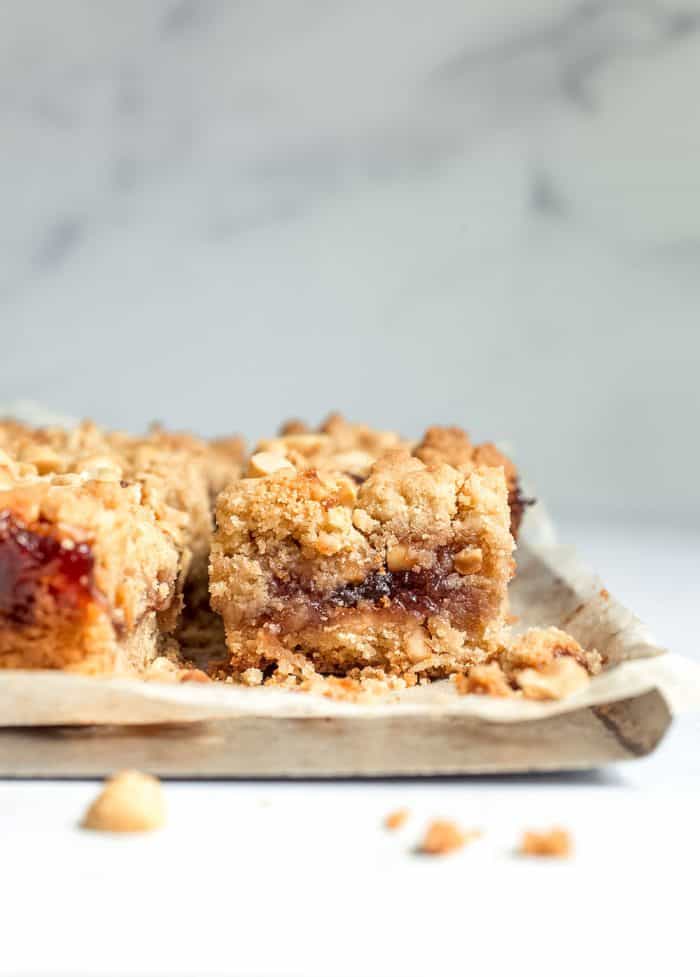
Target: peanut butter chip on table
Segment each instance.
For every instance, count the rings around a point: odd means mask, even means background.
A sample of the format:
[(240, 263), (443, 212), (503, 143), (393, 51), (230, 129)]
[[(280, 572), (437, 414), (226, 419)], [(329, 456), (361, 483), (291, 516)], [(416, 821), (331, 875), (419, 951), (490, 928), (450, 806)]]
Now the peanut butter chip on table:
[(446, 820), (434, 820), (429, 824), (425, 834), (417, 850), (420, 854), (435, 855), (443, 855), (451, 853), (460, 849), (480, 836), (481, 832), (476, 830), (464, 831), (454, 822)]
[(519, 854), (528, 856), (557, 857), (563, 858), (568, 857), (573, 853), (573, 844), (570, 834), (562, 828), (552, 828), (554, 829), (539, 832), (535, 831), (526, 831), (523, 835), (519, 850)]
[(87, 810), (81, 825), (85, 829), (100, 831), (123, 833), (152, 831), (162, 827), (166, 819), (165, 802), (160, 781), (155, 777), (135, 771), (123, 771), (107, 780), (103, 789)]

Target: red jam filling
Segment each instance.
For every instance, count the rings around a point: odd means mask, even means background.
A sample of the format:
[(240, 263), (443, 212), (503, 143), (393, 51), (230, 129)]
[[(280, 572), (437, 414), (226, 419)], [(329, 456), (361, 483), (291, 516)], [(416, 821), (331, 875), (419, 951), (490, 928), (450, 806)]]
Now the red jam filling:
[[(328, 593), (319, 593), (300, 580), (273, 580), (273, 597), (303, 603), (303, 614), (293, 611), (289, 615), (290, 627), (296, 628), (329, 620), (344, 609), (358, 609), (393, 610), (424, 618), (441, 613), (445, 614), (459, 627), (474, 628), (490, 614), (493, 598), (488, 589), (470, 582), (454, 573), (451, 550), (446, 547), (437, 551), (434, 568), (395, 572), (387, 570), (371, 572), (360, 582), (345, 585)], [(286, 614), (271, 615), (284, 630)]]
[(65, 542), (52, 534), (40, 524), (30, 529), (12, 513), (6, 510), (0, 512), (0, 615), (15, 624), (26, 625), (35, 622), (38, 596), (47, 593), (58, 603), (68, 607), (78, 607), (98, 597), (94, 584), (94, 557), (88, 543), (75, 543), (66, 547)]

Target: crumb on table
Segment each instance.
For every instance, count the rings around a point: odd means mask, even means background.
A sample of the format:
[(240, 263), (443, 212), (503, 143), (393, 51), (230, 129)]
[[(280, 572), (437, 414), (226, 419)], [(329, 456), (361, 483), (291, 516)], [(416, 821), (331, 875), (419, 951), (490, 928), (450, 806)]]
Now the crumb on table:
[(107, 780), (101, 792), (89, 807), (80, 826), (90, 830), (125, 833), (126, 832), (142, 832), (156, 830), (165, 824), (165, 804), (160, 781), (155, 777), (135, 771), (122, 771)]
[(396, 830), (402, 827), (408, 819), (409, 813), (406, 808), (401, 808), (388, 813), (384, 820), (384, 826), (389, 830)]
[(570, 834), (564, 829), (558, 828), (542, 831), (524, 831), (519, 850), (520, 855), (567, 858), (573, 853), (573, 844)]
[(481, 832), (473, 830), (465, 832), (453, 821), (435, 819), (429, 824), (425, 834), (418, 848), (419, 853), (431, 855), (445, 855), (461, 849), (466, 844), (474, 840), (480, 836)]

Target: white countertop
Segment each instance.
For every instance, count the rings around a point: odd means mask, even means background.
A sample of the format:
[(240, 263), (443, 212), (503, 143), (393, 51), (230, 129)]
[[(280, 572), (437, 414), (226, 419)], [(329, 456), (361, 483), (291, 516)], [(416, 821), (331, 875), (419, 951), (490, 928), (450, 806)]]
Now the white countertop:
[[(629, 970), (665, 966), (672, 946), (675, 974), (696, 973), (695, 902), (686, 891), (700, 868), (697, 838), (700, 815), (700, 719), (679, 717), (657, 752), (649, 758), (595, 772), (557, 776), (320, 783), (167, 783), (169, 823), (158, 835), (136, 838), (102, 837), (79, 832), (75, 824), (97, 789), (93, 782), (0, 783), (0, 847), (3, 884), (0, 890), (0, 974), (102, 977), (117, 975), (275, 975), (311, 977), (512, 972), (516, 966), (549, 973), (576, 972), (605, 958), (610, 971), (622, 959)], [(659, 531), (569, 526), (560, 535), (578, 542), (587, 560), (600, 568), (606, 583), (653, 625), (659, 638), (676, 652), (695, 653), (693, 594), (697, 591), (698, 539)], [(430, 860), (410, 853), (428, 818), (445, 816), (484, 830), (484, 837), (456, 856)], [(567, 826), (576, 840), (575, 858), (559, 863), (518, 859), (512, 852), (522, 829)], [(380, 826), (384, 814), (399, 806), (409, 808), (412, 818), (401, 832), (388, 833)]]

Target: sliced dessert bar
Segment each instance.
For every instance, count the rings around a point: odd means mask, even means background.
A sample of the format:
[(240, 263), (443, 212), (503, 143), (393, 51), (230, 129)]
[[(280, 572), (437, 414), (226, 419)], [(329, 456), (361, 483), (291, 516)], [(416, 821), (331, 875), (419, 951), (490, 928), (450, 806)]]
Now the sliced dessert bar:
[(276, 453), (252, 457), (250, 469), (260, 475), (239, 480), (219, 496), (210, 570), (211, 605), (223, 616), (233, 671), (248, 681), (260, 681), (272, 671), (282, 678), (309, 665), (324, 674), (345, 675), (369, 666), (414, 682), (417, 676), (442, 676), (487, 658), (501, 641), (507, 618), (507, 584), (513, 572), (513, 544), (503, 468), (478, 466), (465, 473), (445, 463), (428, 465), (401, 449), (383, 455), (360, 485), (343, 473), (296, 467)]
[(87, 422), (70, 431), (58, 428), (34, 429), (11, 421), (0, 424), (1, 469), (0, 474), (0, 667), (56, 667), (108, 672), (144, 666), (157, 655), (179, 622), (185, 588), (194, 599), (206, 598), (208, 558), (212, 525), (211, 498), (225, 481), (238, 476), (243, 448), (236, 439), (212, 446), (194, 437), (155, 430), (144, 438), (104, 431)]
[(161, 635), (172, 631), (180, 609), (180, 595), (188, 561), (180, 514), (172, 509), (166, 524), (143, 501), (139, 483), (124, 483), (103, 473), (97, 479), (76, 474), (38, 476), (25, 468), (20, 473), (8, 458), (0, 460), (0, 618), (0, 668), (63, 668), (95, 673), (143, 668), (159, 654)]

